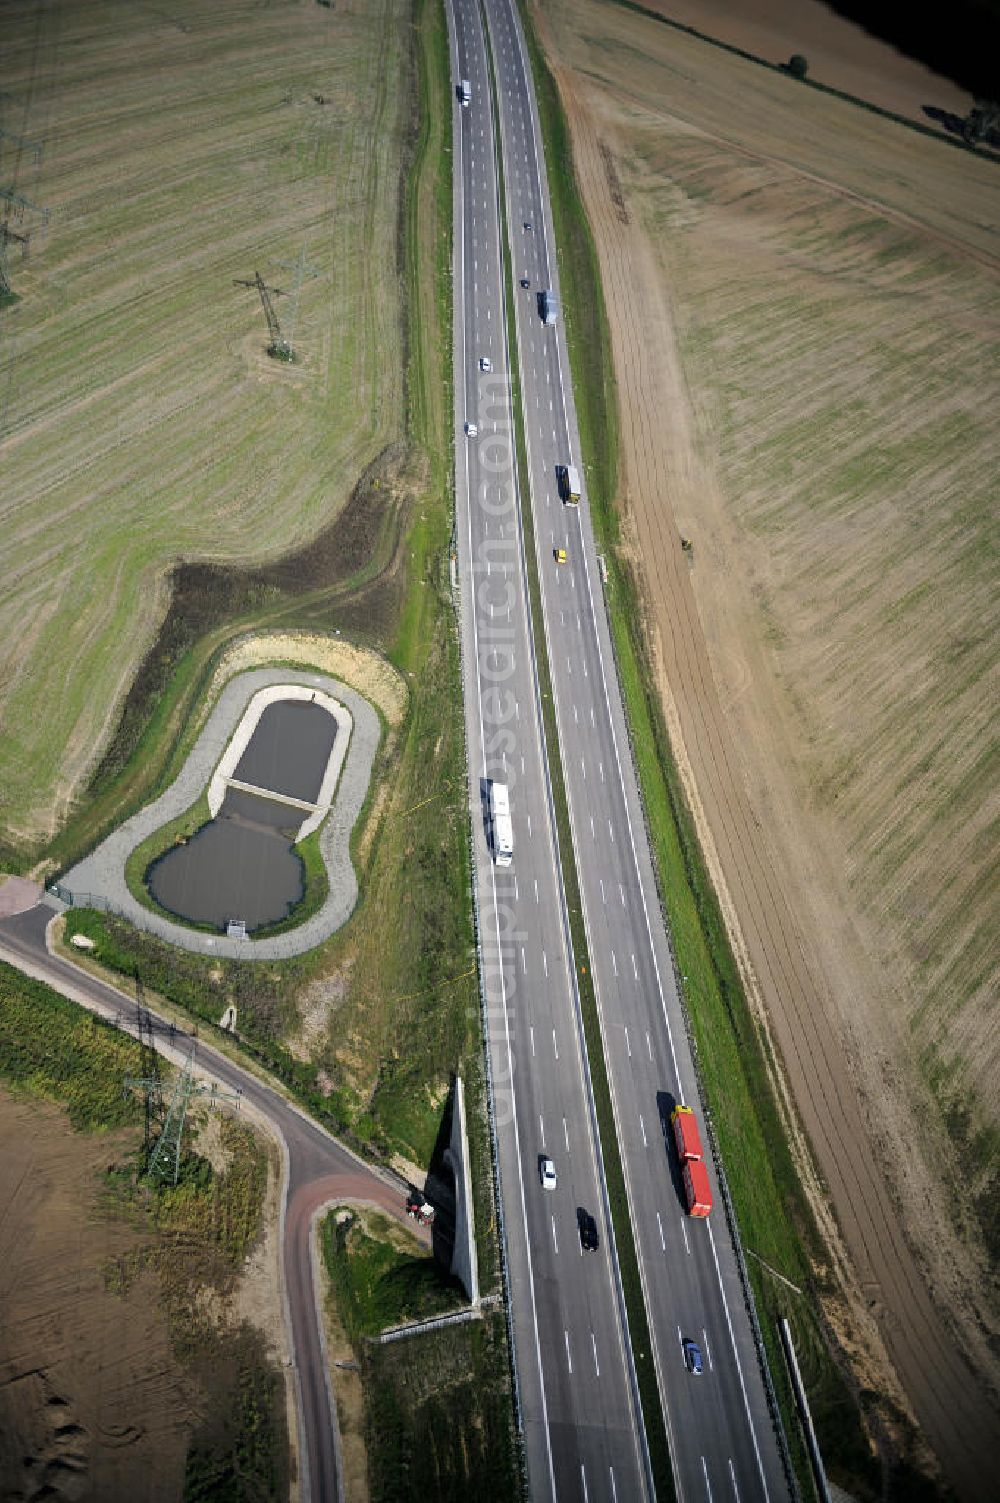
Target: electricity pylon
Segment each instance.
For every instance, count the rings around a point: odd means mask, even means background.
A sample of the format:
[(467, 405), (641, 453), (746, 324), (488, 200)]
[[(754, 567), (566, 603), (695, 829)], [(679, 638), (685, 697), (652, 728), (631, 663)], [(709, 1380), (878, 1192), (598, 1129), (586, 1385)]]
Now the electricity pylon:
[[(196, 1046), (192, 1044), (190, 1053), (183, 1069), (176, 1081), (168, 1109), (151, 1154), (147, 1156), (146, 1177), (155, 1183), (172, 1178), (174, 1185), (178, 1183), (183, 1129), (189, 1104), (193, 1097), (206, 1096), (211, 1102), (234, 1101), (239, 1106), (242, 1094), (223, 1091), (213, 1082), (208, 1084), (195, 1080), (193, 1074)], [(147, 1124), (153, 1114), (150, 1109), (151, 1099), (162, 1100), (162, 1083), (157, 1073), (143, 1077), (125, 1077), (123, 1090), (142, 1089), (145, 1095)]]
[(284, 270), (294, 271), (295, 277), (292, 293), (291, 311), (286, 323), (286, 331), (285, 342), (288, 353), (283, 358), (294, 361), (294, 337), (297, 321), (300, 294), (303, 281), (318, 275), (318, 269), (308, 264), (305, 258), (305, 245), (303, 244), (298, 259), (293, 263), (282, 262), (276, 263)]
[(267, 353), (277, 358), (289, 361), (293, 358), (290, 342), (283, 337), (277, 316), (270, 295), (280, 296), (284, 295), (283, 290), (277, 287), (268, 286), (259, 271), (255, 271), (254, 279), (234, 279), (234, 285), (256, 287), (261, 300), (268, 328), (269, 338)]
[(12, 293), (7, 249), (9, 242), (19, 242), (22, 246), (22, 259), (26, 252), (30, 235), (13, 230), (10, 223), (12, 214), (19, 223), (27, 210), (41, 215), (43, 224), (48, 224), (49, 211), (36, 205), (28, 199), (10, 189), (0, 188), (0, 201), (3, 205), (0, 223), (0, 298), (6, 298)]

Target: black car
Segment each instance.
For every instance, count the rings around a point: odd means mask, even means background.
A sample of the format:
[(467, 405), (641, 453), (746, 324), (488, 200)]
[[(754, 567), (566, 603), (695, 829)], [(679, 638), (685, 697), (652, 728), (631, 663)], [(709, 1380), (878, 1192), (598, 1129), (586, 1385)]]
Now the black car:
[(533, 227), (532, 222), (528, 220), (524, 221), (524, 231), (532, 231)]
[(524, 289), (529, 288), (530, 284), (529, 278), (525, 277), (521, 279), (520, 285)]
[(578, 1212), (578, 1221), (581, 1246), (584, 1251), (592, 1251), (597, 1250), (599, 1243), (599, 1235), (596, 1221), (594, 1217), (581, 1208)]

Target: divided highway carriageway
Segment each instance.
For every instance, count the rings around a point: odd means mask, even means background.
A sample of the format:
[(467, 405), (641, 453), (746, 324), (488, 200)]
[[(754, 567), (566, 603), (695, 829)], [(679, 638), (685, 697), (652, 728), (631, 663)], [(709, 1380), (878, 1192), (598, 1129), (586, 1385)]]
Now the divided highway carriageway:
[[(535, 654), (544, 632), (591, 963), (643, 1290), (679, 1499), (780, 1500), (789, 1492), (746, 1310), (737, 1261), (721, 1209), (704, 1221), (686, 1217), (669, 1136), (669, 1109), (678, 1101), (701, 1108), (648, 850), (604, 609), (584, 484), (579, 506), (560, 499), (557, 466), (583, 468), (562, 322), (543, 322), (541, 292), (559, 293), (552, 226), (528, 56), (513, 0), (449, 0), (449, 23), (454, 84), (454, 313), (457, 548), (479, 939), (519, 1405), (531, 1498), (631, 1500), (651, 1496), (652, 1485), (597, 1131), (558, 849)], [(509, 788), (514, 857), (508, 866), (493, 861), (489, 816), (491, 779)], [(530, 495), (518, 495), (508, 360), (516, 334)], [(520, 507), (531, 507), (543, 619), (531, 619)], [(703, 1358), (699, 1375), (685, 1365), (682, 1340), (696, 1341)], [(511, 265), (502, 260), (500, 154)], [(516, 329), (505, 324), (504, 277), (513, 295)], [(556, 1183), (541, 1169), (551, 1158)]]

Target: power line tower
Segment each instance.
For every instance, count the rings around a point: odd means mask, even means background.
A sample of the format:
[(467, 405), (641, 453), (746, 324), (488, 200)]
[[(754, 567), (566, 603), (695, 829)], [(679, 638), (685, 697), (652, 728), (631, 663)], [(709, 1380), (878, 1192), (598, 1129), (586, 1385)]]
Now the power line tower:
[[(36, 179), (42, 155), (42, 143), (17, 134), (0, 126), (0, 181), (8, 182), (10, 186), (0, 187), (0, 199), (2, 206), (0, 213), (0, 302), (10, 299), (12, 291), (8, 246), (20, 243), (22, 261), (27, 257), (31, 231), (12, 228), (12, 224), (23, 225), (26, 212), (40, 215), (43, 225), (48, 225), (49, 211), (38, 206), (18, 191), (22, 163), (27, 156), (33, 161)], [(10, 165), (3, 159), (13, 157)]]
[(268, 354), (282, 360), (291, 361), (292, 357), (291, 345), (282, 334), (278, 318), (271, 300), (272, 296), (283, 296), (284, 292), (280, 288), (267, 285), (259, 271), (255, 271), (254, 279), (234, 279), (234, 286), (256, 287), (265, 315), (269, 335)]
[(284, 358), (294, 361), (294, 336), (297, 323), (300, 293), (304, 281), (318, 275), (318, 269), (307, 263), (305, 256), (305, 245), (303, 244), (298, 257), (294, 263), (281, 262), (277, 263), (283, 270), (294, 271), (295, 278), (291, 296), (292, 300), (290, 314), (286, 322), (286, 342), (288, 353)]
[[(194, 1097), (207, 1097), (211, 1102), (232, 1101), (239, 1107), (242, 1094), (222, 1091), (215, 1083), (208, 1084), (195, 1080), (193, 1075), (196, 1047), (193, 1042), (186, 1063), (175, 1083), (170, 1103), (151, 1153), (147, 1142), (146, 1176), (152, 1183), (178, 1182), (183, 1130), (189, 1104)], [(125, 1076), (124, 1090), (139, 1089), (145, 1093), (147, 1128), (157, 1109), (151, 1107), (152, 1102), (162, 1103), (162, 1084), (158, 1071), (139, 1077)]]
[(140, 1045), (140, 1065), (141, 1077), (146, 1083), (144, 1093), (144, 1161), (148, 1166), (154, 1138), (154, 1128), (158, 1127), (163, 1117), (163, 1095), (159, 1064), (160, 1059), (155, 1046), (153, 1019), (145, 1004), (143, 984), (137, 971), (135, 977), (138, 1040)]

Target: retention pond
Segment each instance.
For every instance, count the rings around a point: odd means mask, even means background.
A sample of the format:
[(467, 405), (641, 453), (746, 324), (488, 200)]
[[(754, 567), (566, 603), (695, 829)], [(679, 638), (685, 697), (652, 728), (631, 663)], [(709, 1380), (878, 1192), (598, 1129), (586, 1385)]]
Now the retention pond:
[(302, 825), (314, 812), (339, 732), (336, 719), (325, 706), (308, 701), (280, 699), (266, 706), (231, 776), (218, 813), (184, 844), (173, 848), (151, 865), (147, 877), (150, 892), (161, 908), (190, 922), (224, 929), (231, 922), (244, 922), (247, 932), (284, 920), (301, 900), (304, 892), (304, 865), (294, 846)]

